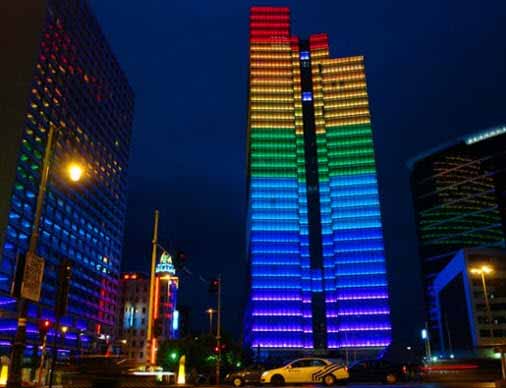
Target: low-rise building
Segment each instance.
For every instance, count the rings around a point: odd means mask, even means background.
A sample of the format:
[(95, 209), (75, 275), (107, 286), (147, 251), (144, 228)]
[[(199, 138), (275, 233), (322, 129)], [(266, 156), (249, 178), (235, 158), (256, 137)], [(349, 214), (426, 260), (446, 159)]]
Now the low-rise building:
[(146, 362), (146, 335), (148, 320), (149, 279), (149, 277), (142, 273), (124, 273), (122, 277), (122, 308), (120, 313), (118, 338), (120, 338), (122, 343), (121, 350), (129, 359), (135, 361), (136, 364), (142, 364)]
[(498, 346), (506, 346), (506, 249), (467, 248), (460, 250), (435, 278), (434, 285), (441, 351), (448, 355), (452, 354), (457, 357), (463, 357), (472, 355), (491, 356), (496, 355)]

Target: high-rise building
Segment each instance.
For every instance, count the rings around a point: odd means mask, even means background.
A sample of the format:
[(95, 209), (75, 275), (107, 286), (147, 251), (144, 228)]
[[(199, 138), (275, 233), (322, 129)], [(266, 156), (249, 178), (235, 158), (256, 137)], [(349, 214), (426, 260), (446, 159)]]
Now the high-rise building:
[[(122, 300), (119, 317), (117, 337), (120, 341), (123, 353), (132, 361), (140, 365), (146, 365), (150, 357), (149, 351), (154, 351), (150, 346), (147, 336), (147, 329), (149, 322), (149, 308), (148, 304), (149, 296), (149, 278), (141, 273), (125, 273), (122, 277)], [(175, 339), (179, 337), (180, 316), (177, 307), (177, 296), (179, 285), (179, 279), (176, 273), (171, 256), (165, 251), (161, 256), (156, 268), (153, 301), (153, 311), (152, 315), (153, 325), (153, 332), (158, 342), (168, 339)]]
[[(28, 304), (27, 350), (38, 349), (40, 342), (36, 319), (54, 319), (57, 267), (66, 258), (73, 264), (67, 312), (61, 321), (68, 329), (65, 338), (58, 341), (63, 351), (96, 352), (111, 339), (119, 296), (119, 283), (127, 194), (127, 172), (133, 114), (134, 96), (126, 78), (113, 54), (86, 0), (42, 0), (34, 2), (9, 2), (3, 6), (0, 15), (0, 29), (2, 36), (16, 39), (1, 39), (2, 59), (0, 63), (0, 126), (0, 352), (8, 352), (16, 330), (16, 300), (10, 297), (17, 257), (27, 251), (33, 222), (41, 168), (48, 132), (51, 125), (57, 129), (48, 186), (43, 207), (37, 253), (46, 260), (40, 302)], [(76, 160), (85, 167), (85, 175), (80, 183), (71, 183), (64, 176), (63, 170), (70, 160)], [(50, 329), (48, 343), (53, 344), (54, 331)]]
[(426, 314), (434, 344), (439, 344), (439, 331), (433, 284), (434, 278), (450, 261), (460, 249), (474, 247), (505, 248), (506, 206), (506, 125), (477, 133), (458, 140), (453, 143), (442, 145), (419, 156), (410, 162), (411, 174), (411, 182), (420, 254), (425, 286)]
[(390, 312), (381, 216), (365, 70), (363, 57), (330, 58), (327, 34), (311, 35), (307, 40), (290, 35), (290, 15), (288, 7), (252, 7), (250, 18), (249, 110), (248, 125), (248, 211), (249, 302), (245, 319), (246, 342), (259, 353), (335, 349), (350, 349), (372, 351), (387, 346), (391, 340)]

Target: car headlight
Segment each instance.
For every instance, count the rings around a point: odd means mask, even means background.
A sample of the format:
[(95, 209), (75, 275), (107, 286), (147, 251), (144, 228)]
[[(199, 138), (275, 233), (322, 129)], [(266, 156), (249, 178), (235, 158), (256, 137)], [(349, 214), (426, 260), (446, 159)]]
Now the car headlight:
[(225, 378), (228, 379), (230, 377), (230, 373), (226, 375)]
[(266, 371), (262, 373), (261, 378), (265, 378), (263, 377), (267, 376), (268, 372)]

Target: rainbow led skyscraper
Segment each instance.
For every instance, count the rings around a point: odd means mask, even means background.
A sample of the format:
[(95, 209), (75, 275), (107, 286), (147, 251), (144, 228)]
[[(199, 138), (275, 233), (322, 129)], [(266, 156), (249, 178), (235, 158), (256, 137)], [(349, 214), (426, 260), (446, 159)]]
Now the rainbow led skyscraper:
[(248, 244), (250, 293), (245, 322), (246, 340), (249, 346), (262, 353), (281, 350), (350, 349), (370, 351), (383, 348), (391, 342), (390, 313), (381, 217), (364, 62), (361, 56), (330, 59), (327, 34), (312, 35), (306, 40), (290, 35), (290, 9), (274, 7), (252, 7), (250, 18), (249, 115), (248, 132)]

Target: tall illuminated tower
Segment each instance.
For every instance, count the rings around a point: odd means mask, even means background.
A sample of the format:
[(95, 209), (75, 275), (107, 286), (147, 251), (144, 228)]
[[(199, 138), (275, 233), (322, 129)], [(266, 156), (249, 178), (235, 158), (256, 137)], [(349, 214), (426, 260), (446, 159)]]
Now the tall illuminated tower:
[(268, 7), (252, 7), (250, 18), (249, 115), (248, 134), (248, 251), (250, 270), (250, 291), (245, 323), (246, 340), (251, 347), (262, 352), (282, 350), (349, 349), (370, 351), (388, 346), (391, 339), (390, 311), (373, 142), (363, 56), (330, 59), (327, 34), (312, 35), (306, 40), (290, 35), (290, 16), (288, 8)]

